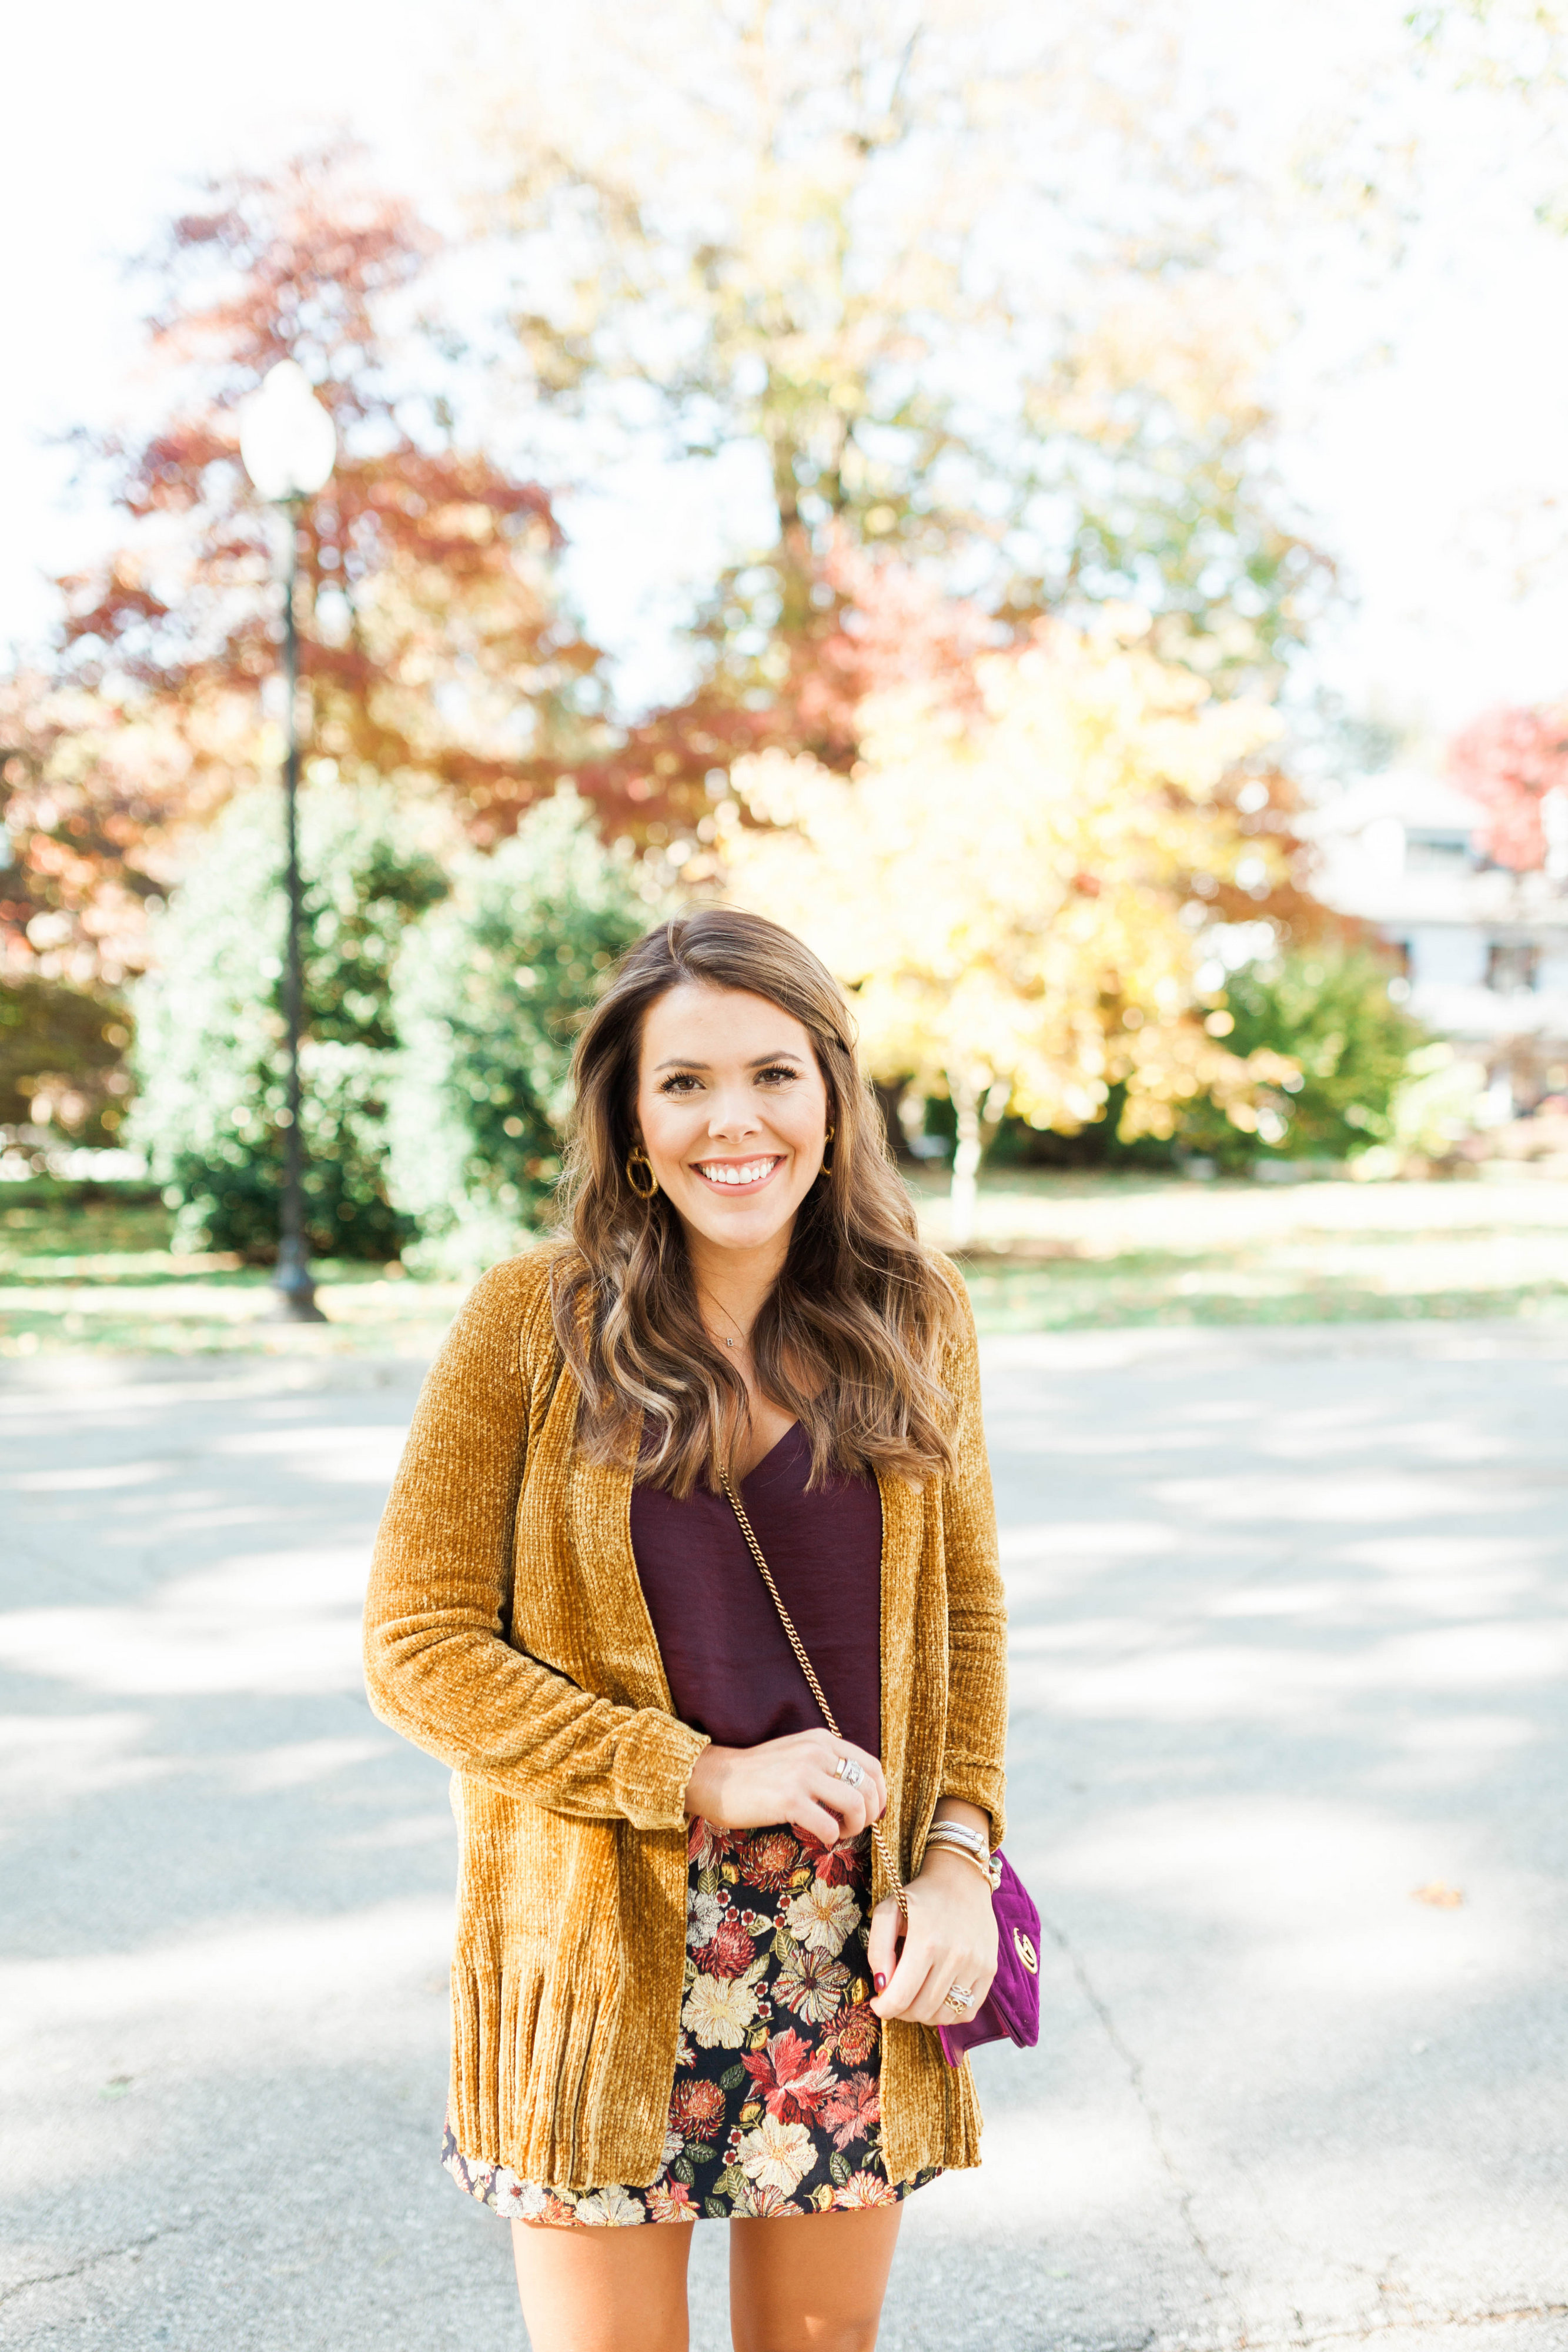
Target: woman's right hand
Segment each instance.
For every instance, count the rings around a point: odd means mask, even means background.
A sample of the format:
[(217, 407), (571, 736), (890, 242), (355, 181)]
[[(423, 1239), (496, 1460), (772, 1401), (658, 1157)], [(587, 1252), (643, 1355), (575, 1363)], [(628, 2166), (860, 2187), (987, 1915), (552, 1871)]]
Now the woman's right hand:
[[(823, 1729), (795, 1733), (747, 1748), (709, 1746), (699, 1755), (685, 1790), (685, 1811), (724, 1829), (753, 1829), (787, 1822), (828, 1846), (857, 1835), (886, 1811), (884, 1775), (875, 1757)], [(845, 1756), (860, 1768), (862, 1777), (859, 1787), (839, 1775), (836, 1767)]]

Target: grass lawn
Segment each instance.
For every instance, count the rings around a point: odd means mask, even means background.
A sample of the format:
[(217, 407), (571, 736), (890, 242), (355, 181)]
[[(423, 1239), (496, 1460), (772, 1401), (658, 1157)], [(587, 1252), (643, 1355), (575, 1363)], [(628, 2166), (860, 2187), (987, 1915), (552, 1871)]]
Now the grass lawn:
[[(977, 1241), (962, 1260), (983, 1330), (1064, 1330), (1120, 1326), (1271, 1323), (1413, 1317), (1568, 1316), (1568, 1183), (1540, 1181), (1432, 1184), (1189, 1182), (1166, 1178), (1002, 1173), (982, 1187)], [(269, 1274), (226, 1257), (172, 1255), (166, 1211), (110, 1199), (73, 1206), (0, 1196), (0, 1357), (84, 1350), (172, 1354), (242, 1351), (428, 1355), (465, 1293), (463, 1283), (414, 1281), (399, 1269), (324, 1260), (316, 1267), (326, 1326), (271, 1323)], [(936, 1247), (948, 1241), (946, 1187), (923, 1174), (911, 1181), (925, 1234)]]
[[(976, 1242), (962, 1258), (982, 1329), (1067, 1329), (1135, 1325), (1274, 1323), (1422, 1317), (1568, 1316), (1568, 1183), (1531, 1180), (1416, 1184), (1197, 1182), (1141, 1177), (1022, 1177), (1007, 1173), (981, 1192)], [(917, 1178), (915, 1187), (927, 1239), (944, 1247), (948, 1233), (946, 1192)]]
[(47, 1202), (6, 1205), (0, 1192), (0, 1356), (13, 1358), (65, 1350), (186, 1354), (219, 1351), (419, 1354), (433, 1351), (465, 1291), (463, 1283), (419, 1283), (394, 1268), (342, 1261), (317, 1261), (319, 1297), (329, 1322), (319, 1327), (271, 1323), (270, 1270), (243, 1265), (229, 1256), (173, 1255), (169, 1248), (170, 1214), (159, 1205), (126, 1205), (110, 1200), (67, 1207)]

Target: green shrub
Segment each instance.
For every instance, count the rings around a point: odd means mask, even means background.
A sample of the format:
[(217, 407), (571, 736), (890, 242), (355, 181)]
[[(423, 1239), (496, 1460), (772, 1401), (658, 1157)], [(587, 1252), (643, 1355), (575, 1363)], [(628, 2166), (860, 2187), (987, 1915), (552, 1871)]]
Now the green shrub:
[[(270, 1260), (277, 1249), (287, 1086), (281, 987), (285, 933), (281, 807), (277, 789), (260, 788), (232, 803), (155, 929), (156, 972), (136, 989), (138, 1100), (127, 1126), (175, 1211), (175, 1246), (233, 1250), (254, 1261)], [(397, 1040), (392, 1002), (393, 965), (406, 928), (444, 895), (443, 819), (403, 814), (385, 787), (313, 783), (301, 794), (301, 862), (306, 879), (305, 1035), (301, 1055), (308, 1247), (315, 1255), (382, 1259), (395, 1256), (413, 1228), (387, 1197), (386, 1097)]]
[(1218, 1020), (1230, 1019), (1224, 1043), (1240, 1056), (1266, 1047), (1295, 1060), (1301, 1071), (1299, 1085), (1270, 1091), (1260, 1107), (1258, 1133), (1240, 1130), (1211, 1101), (1196, 1102), (1181, 1122), (1178, 1139), (1188, 1150), (1208, 1154), (1228, 1168), (1240, 1168), (1270, 1158), (1343, 1160), (1389, 1140), (1394, 1104), (1411, 1055), (1426, 1042), (1424, 1030), (1389, 998), (1389, 966), (1366, 948), (1324, 942), (1231, 973), (1217, 1009)]
[(1458, 1143), (1475, 1132), (1488, 1078), (1484, 1062), (1461, 1054), (1447, 1040), (1437, 1040), (1411, 1053), (1389, 1111), (1388, 1171), (1396, 1172), (1409, 1160), (1442, 1161), (1451, 1157)]
[(658, 916), (627, 845), (605, 847), (584, 802), (565, 789), (537, 808), (492, 855), (461, 860), (450, 900), (429, 914), (406, 940), (396, 976), (395, 1021), (402, 1043), (390, 1118), (392, 1198), (420, 1226), (423, 1264), (469, 1266), (505, 1254), (542, 1213), (559, 1176), (561, 1126), (569, 1106), (569, 1067), (578, 1021), (620, 955)]
[(0, 982), (0, 1128), (37, 1125), (78, 1144), (101, 1147), (117, 1143), (128, 1084), (123, 1066), (131, 1032), (124, 1005), (114, 995), (80, 991), (54, 979), (26, 973)]

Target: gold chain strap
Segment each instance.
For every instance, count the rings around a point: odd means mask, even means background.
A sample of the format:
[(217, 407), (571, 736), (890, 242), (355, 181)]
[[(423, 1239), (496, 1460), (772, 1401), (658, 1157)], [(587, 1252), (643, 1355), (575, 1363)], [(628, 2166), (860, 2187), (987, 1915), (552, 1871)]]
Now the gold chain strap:
[[(843, 1738), (789, 1614), (779, 1593), (750, 1522), (727, 1469), (719, 1467), (718, 1475), (814, 1699), (833, 1738)], [(871, 1823), (873, 1840), (901, 1913), (906, 1917), (908, 1909), (905, 1889), (878, 1822)]]

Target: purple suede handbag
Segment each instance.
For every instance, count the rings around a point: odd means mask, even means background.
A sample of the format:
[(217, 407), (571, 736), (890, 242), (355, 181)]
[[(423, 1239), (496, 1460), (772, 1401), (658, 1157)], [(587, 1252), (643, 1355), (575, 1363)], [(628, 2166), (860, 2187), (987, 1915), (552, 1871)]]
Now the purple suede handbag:
[(1000, 1879), (992, 1897), (998, 1932), (998, 1969), (986, 2001), (970, 2019), (937, 2030), (948, 2065), (958, 2065), (967, 2051), (985, 2042), (1008, 2038), (1021, 2048), (1034, 2047), (1040, 2033), (1039, 1958), (1040, 1937), (1040, 1915), (1019, 1877), (998, 1850)]
[[(1000, 1874), (993, 1889), (993, 1906), (998, 1931), (998, 1967), (988, 1998), (973, 2016), (936, 2029), (946, 2063), (956, 2068), (973, 2047), (1007, 2038), (1020, 2047), (1034, 2047), (1040, 2032), (1039, 1958), (1041, 1929), (1039, 1911), (1015, 1871), (999, 1852), (991, 1857)], [(831, 1735), (842, 1737), (768, 1568), (747, 1516), (726, 1469), (719, 1467), (719, 1478), (816, 1703)], [(907, 1917), (904, 1886), (877, 1823), (872, 1824), (872, 1834), (901, 1911)]]

